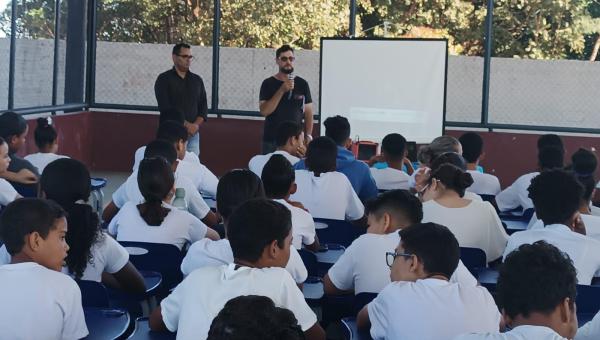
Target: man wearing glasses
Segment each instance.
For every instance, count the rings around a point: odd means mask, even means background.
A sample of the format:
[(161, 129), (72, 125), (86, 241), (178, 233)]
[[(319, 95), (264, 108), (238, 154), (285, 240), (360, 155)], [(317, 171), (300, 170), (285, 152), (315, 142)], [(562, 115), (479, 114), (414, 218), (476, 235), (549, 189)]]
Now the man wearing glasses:
[(190, 45), (183, 43), (179, 43), (173, 47), (172, 54), (173, 64), (173, 68), (160, 74), (157, 79), (154, 87), (160, 113), (159, 123), (170, 119), (184, 124), (190, 137), (188, 140), (187, 150), (199, 156), (199, 127), (207, 118), (207, 96), (202, 78), (189, 70), (193, 57), (191, 53)]
[(313, 111), (312, 100), (308, 83), (302, 78), (294, 75), (294, 50), (288, 45), (282, 45), (276, 52), (276, 62), (279, 68), (278, 73), (264, 80), (260, 88), (259, 105), (260, 114), (265, 117), (265, 123), (263, 132), (262, 149), (263, 155), (276, 151), (275, 136), (278, 125), (285, 121), (293, 121), (301, 125), (304, 117), (304, 122), (305, 142), (312, 140), (313, 117)]

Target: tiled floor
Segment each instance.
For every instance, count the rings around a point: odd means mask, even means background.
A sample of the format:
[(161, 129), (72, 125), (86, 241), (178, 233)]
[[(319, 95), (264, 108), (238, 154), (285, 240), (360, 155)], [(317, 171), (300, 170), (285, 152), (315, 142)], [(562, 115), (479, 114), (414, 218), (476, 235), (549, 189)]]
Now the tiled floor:
[(91, 176), (95, 178), (102, 178), (107, 179), (107, 184), (102, 190), (104, 194), (104, 201), (103, 203), (105, 207), (111, 199), (113, 194), (122, 183), (124, 183), (130, 174), (125, 172), (116, 172), (98, 171), (93, 173), (92, 171)]

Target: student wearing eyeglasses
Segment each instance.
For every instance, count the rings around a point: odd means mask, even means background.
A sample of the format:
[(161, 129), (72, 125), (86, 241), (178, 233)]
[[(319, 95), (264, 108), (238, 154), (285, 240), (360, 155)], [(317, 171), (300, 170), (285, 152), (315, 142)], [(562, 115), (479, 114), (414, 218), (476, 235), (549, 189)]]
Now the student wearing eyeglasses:
[(304, 124), (305, 140), (308, 144), (312, 139), (313, 119), (313, 112), (312, 99), (308, 83), (305, 79), (294, 75), (294, 64), (295, 58), (293, 48), (288, 45), (282, 45), (276, 52), (276, 56), (275, 60), (278, 67), (278, 72), (274, 75), (264, 80), (261, 85), (259, 99), (259, 108), (261, 115), (265, 117), (262, 144), (262, 150), (263, 154), (274, 152), (277, 147), (275, 141), (277, 127), (284, 121), (293, 121), (301, 125), (304, 118)]
[(191, 63), (194, 58), (192, 54), (190, 45), (183, 43), (179, 43), (173, 47), (172, 54), (173, 68), (160, 74), (155, 83), (154, 89), (160, 113), (160, 122), (168, 120), (174, 120), (184, 124), (190, 137), (188, 140), (187, 150), (199, 156), (199, 128), (207, 118), (207, 97), (205, 87), (202, 78), (198, 75), (190, 71), (190, 67)]

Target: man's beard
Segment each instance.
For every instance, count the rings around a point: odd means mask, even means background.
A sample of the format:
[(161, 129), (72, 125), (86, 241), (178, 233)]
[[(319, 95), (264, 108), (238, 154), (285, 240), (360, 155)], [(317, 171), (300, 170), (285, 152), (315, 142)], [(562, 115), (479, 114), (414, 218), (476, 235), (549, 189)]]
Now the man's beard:
[(283, 68), (285, 67), (280, 67), (279, 69), (281, 73), (288, 74), (290, 74), (294, 72), (294, 68), (292, 67), (288, 68), (290, 69)]

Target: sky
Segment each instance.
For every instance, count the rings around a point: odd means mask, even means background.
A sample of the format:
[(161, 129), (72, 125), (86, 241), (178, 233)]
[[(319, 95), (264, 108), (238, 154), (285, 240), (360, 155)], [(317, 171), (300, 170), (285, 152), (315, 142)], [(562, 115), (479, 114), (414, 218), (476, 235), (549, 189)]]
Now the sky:
[[(0, 0), (0, 12), (3, 12), (4, 10), (8, 5), (11, 0)], [(0, 38), (6, 37), (5, 36), (4, 32), (0, 31)]]

